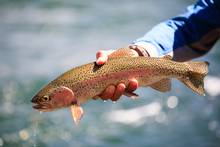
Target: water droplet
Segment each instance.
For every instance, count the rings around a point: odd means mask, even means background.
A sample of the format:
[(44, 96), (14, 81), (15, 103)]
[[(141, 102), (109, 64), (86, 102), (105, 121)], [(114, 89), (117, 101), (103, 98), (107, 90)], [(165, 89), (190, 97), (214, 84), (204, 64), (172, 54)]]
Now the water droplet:
[(170, 96), (169, 98), (168, 96), (167, 102), (167, 106), (172, 109), (175, 108), (178, 104), (178, 98), (175, 96)]
[(33, 127), (33, 147), (37, 147), (37, 141), (38, 127), (38, 121), (35, 121)]
[(113, 101), (114, 105), (116, 102), (117, 101)]
[(108, 102), (105, 100), (103, 100), (103, 102)]

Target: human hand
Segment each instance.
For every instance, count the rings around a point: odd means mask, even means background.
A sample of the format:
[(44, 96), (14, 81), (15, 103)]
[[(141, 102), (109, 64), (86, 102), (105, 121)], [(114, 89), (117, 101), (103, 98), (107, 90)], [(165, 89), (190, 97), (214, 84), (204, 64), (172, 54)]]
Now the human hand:
[[(138, 87), (138, 81), (134, 78), (132, 79), (130, 79), (129, 82), (128, 86), (126, 87), (124, 83), (120, 83), (117, 85), (111, 85), (106, 88), (100, 95), (97, 96), (101, 98), (101, 99), (106, 100), (111, 99), (112, 101), (116, 101), (126, 92), (131, 92), (135, 91)], [(120, 57), (128, 56), (130, 57), (134, 57), (143, 56), (139, 50), (136, 49), (139, 48), (135, 45), (132, 45), (127, 48), (120, 49), (118, 50), (111, 50), (105, 51), (101, 50), (97, 52), (96, 57), (97, 58), (96, 62), (98, 65), (102, 65), (106, 63), (109, 58)], [(96, 98), (97, 97), (93, 98), (96, 99)]]

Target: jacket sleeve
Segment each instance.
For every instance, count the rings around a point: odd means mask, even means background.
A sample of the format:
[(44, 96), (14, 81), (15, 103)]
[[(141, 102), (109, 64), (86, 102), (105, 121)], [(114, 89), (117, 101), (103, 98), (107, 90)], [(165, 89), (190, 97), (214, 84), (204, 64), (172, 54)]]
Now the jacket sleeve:
[[(185, 13), (173, 18), (159, 24), (154, 27), (146, 34), (142, 37), (138, 39), (133, 42), (134, 44), (139, 45), (145, 48), (151, 56), (157, 56), (155, 57), (162, 56), (168, 54), (179, 57), (190, 59), (200, 56), (208, 52), (216, 42), (220, 36), (220, 4), (219, 0), (199, 0), (197, 3), (188, 7)], [(184, 54), (184, 57), (181, 55)]]

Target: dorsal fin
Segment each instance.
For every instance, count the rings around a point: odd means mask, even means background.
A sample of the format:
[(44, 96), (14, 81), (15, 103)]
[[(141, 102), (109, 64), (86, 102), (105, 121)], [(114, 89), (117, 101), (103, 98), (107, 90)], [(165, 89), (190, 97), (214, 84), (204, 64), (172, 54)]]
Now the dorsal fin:
[(169, 79), (163, 79), (149, 86), (152, 88), (161, 92), (165, 92), (170, 91), (171, 87), (171, 80)]

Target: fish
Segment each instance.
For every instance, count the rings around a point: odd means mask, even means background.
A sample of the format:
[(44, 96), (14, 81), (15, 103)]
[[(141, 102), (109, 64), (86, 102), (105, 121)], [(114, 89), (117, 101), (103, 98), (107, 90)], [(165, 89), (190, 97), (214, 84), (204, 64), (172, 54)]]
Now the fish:
[[(124, 83), (128, 87), (129, 80), (135, 78), (138, 82), (140, 87), (150, 87), (158, 91), (163, 92), (167, 92), (171, 90), (171, 79), (175, 78), (179, 80), (196, 93), (203, 96), (205, 95), (204, 84), (204, 79), (208, 72), (208, 67), (209, 63), (205, 61), (199, 61), (177, 62), (172, 60), (171, 56), (168, 55), (163, 57), (132, 57), (129, 55), (125, 56), (121, 55), (117, 57), (117, 55), (108, 60), (104, 65), (97, 65), (96, 62), (93, 62), (73, 68), (58, 77), (45, 86), (32, 98), (33, 108), (44, 112), (48, 112), (63, 108), (70, 107), (71, 113), (74, 121), (77, 125), (82, 117), (84, 113), (82, 106), (83, 104), (102, 93), (109, 85), (116, 85), (120, 83)], [(131, 92), (126, 91), (124, 95), (133, 98), (139, 97), (137, 93)]]

